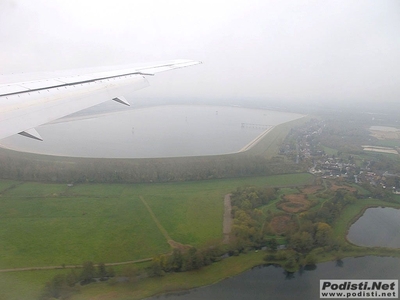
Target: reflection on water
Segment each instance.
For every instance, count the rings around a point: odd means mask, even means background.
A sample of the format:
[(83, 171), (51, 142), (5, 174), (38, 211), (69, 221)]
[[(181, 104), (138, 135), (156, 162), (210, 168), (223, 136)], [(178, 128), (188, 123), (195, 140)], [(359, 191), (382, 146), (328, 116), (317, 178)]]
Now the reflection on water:
[(65, 123), (51, 124), (39, 127), (38, 131), (45, 141), (41, 142), (17, 135), (4, 139), (0, 143), (5, 147), (22, 151), (46, 154), (83, 157), (139, 158), (207, 155), (224, 154), (238, 151), (268, 128), (300, 117), (303, 115), (265, 110), (249, 109), (234, 107), (202, 106), (163, 106), (130, 110), (102, 116), (94, 119), (79, 120)]
[(400, 248), (400, 209), (386, 208), (379, 207), (379, 208), (368, 208), (361, 217), (351, 226), (347, 237), (352, 243), (363, 246), (376, 246), (385, 247)]
[(246, 299), (262, 300), (271, 299), (319, 299), (319, 285), (320, 279), (398, 279), (398, 275), (400, 270), (400, 258), (376, 257), (369, 256), (360, 258), (350, 258), (344, 259), (338, 262), (330, 262), (322, 263), (310, 268), (304, 268), (295, 273), (290, 273), (285, 271), (281, 268), (273, 265), (256, 267), (251, 270), (232, 278), (229, 278), (213, 285), (195, 289), (181, 293), (177, 293), (153, 297), (148, 299), (155, 300), (155, 299), (184, 300), (201, 300), (205, 299), (210, 300), (229, 299), (233, 300)]

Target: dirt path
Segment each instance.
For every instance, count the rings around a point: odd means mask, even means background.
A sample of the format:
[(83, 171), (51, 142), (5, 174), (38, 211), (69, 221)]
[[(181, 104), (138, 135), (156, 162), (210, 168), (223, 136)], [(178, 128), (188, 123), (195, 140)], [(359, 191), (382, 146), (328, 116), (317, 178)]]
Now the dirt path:
[(168, 233), (165, 229), (161, 224), (148, 204), (142, 196), (139, 196), (140, 199), (147, 209), (151, 216), (154, 221), (161, 232), (167, 240), (167, 241), (172, 240)]
[(231, 200), (230, 198), (231, 194), (227, 194), (224, 198), (224, 209), (223, 228), (223, 234), (224, 236), (223, 243), (227, 244), (229, 241), (231, 231), (233, 220), (231, 213), (232, 208), (231, 204)]
[(176, 248), (182, 251), (183, 251), (192, 247), (189, 245), (185, 245), (175, 241), (170, 237), (168, 233), (159, 221), (152, 210), (148, 204), (142, 196), (139, 196), (140, 199), (147, 209), (151, 216), (154, 221), (162, 234), (163, 234), (166, 239), (168, 243), (172, 248)]

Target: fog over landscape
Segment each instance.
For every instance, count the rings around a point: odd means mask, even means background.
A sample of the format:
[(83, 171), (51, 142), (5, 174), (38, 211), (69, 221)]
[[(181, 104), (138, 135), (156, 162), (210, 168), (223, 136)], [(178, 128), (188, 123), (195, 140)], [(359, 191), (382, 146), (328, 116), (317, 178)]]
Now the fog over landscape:
[(152, 86), (136, 93), (137, 99), (160, 97), (194, 99), (222, 99), (252, 97), (288, 103), (292, 101), (314, 103), (349, 102), (397, 102), (400, 92), (400, 40), (398, 36), (400, 3), (396, 1), (183, 1), (176, 0), (168, 1), (43, 1), (1, 0), (0, 5), (0, 36), (2, 43), (0, 54), (1, 73), (41, 71), (101, 66), (184, 58), (203, 61), (203, 65), (161, 74), (149, 79)]
[[(336, 280), (344, 280), (352, 286), (346, 297), (360, 298), (353, 287), (366, 298), (379, 291), (378, 299), (397, 294), (400, 265), (400, 34), (400, 2), (396, 0), (319, 1), (315, 0), (223, 0), (219, 1), (149, 0), (0, 0), (0, 268), (0, 299), (18, 300), (83, 299), (316, 299), (320, 296), (344, 296)], [(369, 281), (374, 288), (359, 283)]]

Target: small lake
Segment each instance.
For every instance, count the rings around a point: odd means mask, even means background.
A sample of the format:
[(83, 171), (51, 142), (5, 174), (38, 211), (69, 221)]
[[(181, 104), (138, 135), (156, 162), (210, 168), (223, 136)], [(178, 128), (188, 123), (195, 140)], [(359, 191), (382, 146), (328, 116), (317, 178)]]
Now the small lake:
[(38, 141), (18, 135), (12, 136), (0, 141), (1, 146), (19, 151), (53, 155), (80, 157), (116, 158), (141, 158), (164, 157), (195, 156), (225, 154), (239, 151), (266, 130), (274, 126), (303, 117), (299, 114), (257, 109), (251, 109), (238, 107), (218, 106), (183, 105), (150, 107), (111, 113), (93, 118), (60, 123), (49, 124), (36, 128), (44, 141)]
[(377, 207), (379, 208), (369, 208), (364, 213), (350, 228), (347, 236), (348, 240), (357, 245), (364, 246), (377, 246), (395, 248), (400, 248), (400, 209)]
[(308, 299), (319, 299), (319, 287), (320, 279), (398, 279), (400, 271), (400, 258), (378, 257), (369, 256), (360, 258), (347, 258), (340, 261), (328, 262), (319, 264), (313, 268), (305, 269), (295, 273), (288, 273), (281, 268), (272, 265), (257, 267), (239, 275), (222, 281), (216, 284), (179, 293), (156, 296), (146, 300), (160, 300), (164, 299), (173, 300), (215, 300), (226, 299), (235, 300), (250, 299), (255, 300)]

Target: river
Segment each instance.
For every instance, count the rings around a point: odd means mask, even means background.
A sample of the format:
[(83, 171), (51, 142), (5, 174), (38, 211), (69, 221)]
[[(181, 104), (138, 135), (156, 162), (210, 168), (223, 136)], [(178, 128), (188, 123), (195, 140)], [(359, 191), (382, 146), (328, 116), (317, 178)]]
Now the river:
[(251, 109), (238, 107), (218, 106), (183, 105), (172, 105), (142, 108), (107, 114), (93, 118), (40, 126), (37, 130), (44, 140), (43, 142), (16, 135), (0, 141), (1, 146), (20, 151), (44, 154), (80, 157), (118, 158), (141, 158), (191, 156), (225, 154), (239, 151), (262, 133), (274, 126), (303, 117), (299, 114), (257, 109)]

